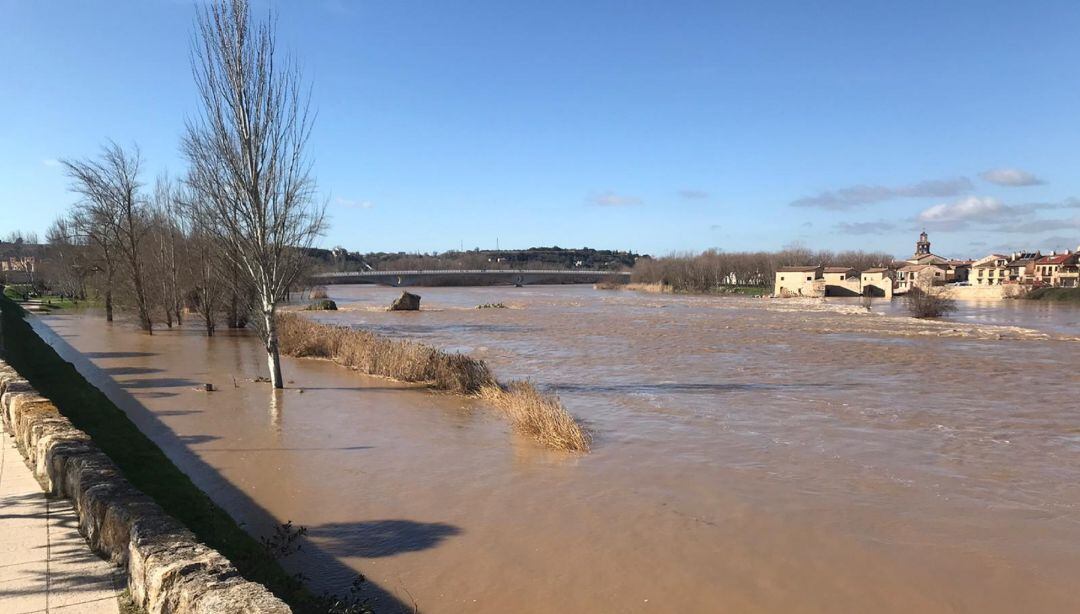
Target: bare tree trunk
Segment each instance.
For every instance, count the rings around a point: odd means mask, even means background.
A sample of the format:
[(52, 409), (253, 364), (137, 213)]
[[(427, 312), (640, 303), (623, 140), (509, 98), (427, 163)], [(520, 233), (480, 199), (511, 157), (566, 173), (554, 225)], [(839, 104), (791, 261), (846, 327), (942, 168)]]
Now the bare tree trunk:
[(137, 307), (140, 319), (140, 325), (143, 330), (152, 336), (153, 332), (152, 320), (148, 308), (146, 297), (141, 278), (141, 268), (136, 261), (132, 263), (133, 271), (133, 280), (136, 297)]
[(114, 318), (113, 313), (113, 299), (112, 295), (113, 281), (113, 267), (110, 261), (106, 261), (106, 277), (105, 300), (106, 321), (112, 323)]
[(283, 385), (275, 317), (275, 306), (264, 302), (263, 315), (266, 339), (265, 345), (270, 376), (272, 386), (277, 389), (283, 388)]

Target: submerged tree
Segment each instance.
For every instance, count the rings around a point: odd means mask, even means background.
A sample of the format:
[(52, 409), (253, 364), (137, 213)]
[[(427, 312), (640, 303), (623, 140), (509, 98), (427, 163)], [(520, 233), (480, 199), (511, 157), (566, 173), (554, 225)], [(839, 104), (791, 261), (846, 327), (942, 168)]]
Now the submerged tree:
[(189, 183), (203, 209), (206, 227), (256, 296), (260, 315), (257, 324), (265, 346), (273, 387), (283, 388), (275, 320), (277, 306), (301, 273), (304, 248), (310, 247), (323, 230), (325, 208), (314, 201), (315, 187), (305, 149), (312, 125), (308, 99), (298, 67), (277, 53), (274, 30), (269, 22), (254, 24), (247, 0), (215, 0), (198, 13), (196, 39), (192, 48), (193, 70), (201, 105), (200, 113), (188, 123), (182, 149), (189, 162)]
[(152, 320), (144, 275), (142, 243), (148, 231), (147, 203), (140, 193), (141, 185), (139, 178), (142, 159), (137, 147), (130, 153), (117, 144), (111, 142), (103, 147), (99, 159), (74, 160), (66, 159), (61, 161), (72, 182), (71, 190), (84, 197), (76, 206), (76, 218), (86, 234), (104, 250), (108, 271), (106, 303), (107, 316), (111, 322), (112, 310), (113, 254), (119, 254), (121, 260), (126, 266), (132, 286), (140, 323), (143, 330), (152, 335)]
[(233, 290), (230, 274), (233, 267), (222, 252), (221, 245), (209, 228), (209, 223), (204, 214), (207, 208), (198, 203), (192, 190), (181, 190), (177, 195), (180, 225), (186, 230), (185, 256), (183, 260), (184, 277), (188, 284), (185, 299), (192, 309), (202, 317), (207, 336), (214, 336), (222, 305), (228, 292)]
[(909, 313), (915, 318), (938, 318), (957, 310), (956, 302), (938, 294), (934, 294), (919, 287), (914, 287), (906, 293), (904, 297)]
[(45, 235), (49, 248), (49, 259), (43, 262), (44, 270), (52, 284), (59, 289), (62, 294), (75, 300), (84, 300), (87, 294), (87, 280), (96, 270), (88, 256), (89, 248), (85, 238), (79, 234), (72, 219), (62, 215), (51, 224)]
[(183, 224), (184, 220), (180, 211), (180, 197), (177, 187), (167, 174), (161, 173), (155, 183), (151, 213), (152, 256), (151, 265), (156, 285), (157, 303), (161, 308), (167, 326), (171, 328), (175, 320), (177, 325), (182, 325), (183, 317), (183, 281), (180, 274), (185, 240)]

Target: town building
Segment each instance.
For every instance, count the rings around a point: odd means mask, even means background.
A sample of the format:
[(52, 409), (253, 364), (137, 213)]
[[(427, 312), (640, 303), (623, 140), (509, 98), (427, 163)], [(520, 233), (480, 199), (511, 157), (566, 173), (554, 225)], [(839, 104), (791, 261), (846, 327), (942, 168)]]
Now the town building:
[(1041, 253), (1037, 251), (1033, 252), (1019, 252), (1012, 254), (1008, 262), (1005, 267), (1007, 278), (1006, 283), (1015, 284), (1029, 285), (1033, 283), (1035, 278), (1035, 262), (1041, 258)]
[(18, 271), (32, 273), (35, 271), (36, 263), (34, 256), (9, 256), (0, 260), (0, 271), (7, 272), (13, 272)]
[(850, 267), (825, 267), (823, 270), (823, 276), (825, 284), (825, 296), (859, 296), (861, 293), (861, 285), (859, 272)]
[(1059, 287), (1074, 288), (1080, 287), (1080, 251), (1071, 254), (1055, 271), (1052, 278), (1052, 285)]
[(776, 270), (774, 288), (774, 296), (781, 297), (794, 297), (798, 296), (813, 297), (823, 297), (825, 292), (824, 267), (820, 266), (794, 266), (780, 267)]
[(1007, 270), (1006, 266), (1009, 261), (1008, 256), (997, 254), (991, 254), (972, 263), (969, 280), (972, 285), (999, 285), (1007, 280)]
[(1062, 279), (1059, 273), (1063, 266), (1067, 266), (1071, 261), (1075, 262), (1078, 255), (1067, 251), (1061, 254), (1056, 254), (1052, 252), (1048, 255), (1036, 260), (1034, 266), (1034, 283), (1040, 285), (1059, 286)]
[(896, 270), (896, 293), (901, 294), (916, 288), (927, 290), (933, 286), (940, 286), (948, 282), (949, 270), (947, 264), (908, 264)]
[(878, 267), (865, 270), (860, 274), (860, 282), (861, 292), (863, 295), (880, 297), (891, 299), (893, 295), (895, 282), (894, 279), (895, 274), (893, 270), (885, 267)]

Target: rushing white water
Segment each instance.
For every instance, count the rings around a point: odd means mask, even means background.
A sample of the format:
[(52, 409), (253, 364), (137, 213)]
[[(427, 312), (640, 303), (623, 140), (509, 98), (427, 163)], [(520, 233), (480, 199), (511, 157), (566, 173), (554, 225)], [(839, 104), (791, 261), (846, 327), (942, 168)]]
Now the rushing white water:
[[(595, 433), (594, 451), (584, 457), (546, 451), (513, 433), (495, 412), (478, 402), (365, 377), (323, 361), (287, 360), (284, 365), (290, 389), (276, 394), (249, 379), (264, 373), (258, 346), (244, 335), (204, 339), (194, 330), (145, 336), (121, 324), (108, 327), (92, 315), (61, 315), (42, 320), (62, 338), (56, 344), (115, 399), (198, 483), (257, 534), (275, 519), (309, 526), (309, 545), (289, 562), (323, 588), (344, 591), (352, 570), (361, 570), (377, 585), (384, 610), (417, 606), (425, 612), (618, 612), (644, 610), (683, 612), (1059, 612), (1080, 610), (1080, 443), (1078, 308), (1019, 301), (967, 305), (944, 325), (900, 317), (894, 305), (876, 304), (871, 315), (841, 301), (824, 306), (753, 299), (662, 296), (566, 287), (422, 289), (424, 312), (382, 312), (398, 291), (378, 287), (330, 286), (329, 293), (343, 310), (313, 317), (420, 340), (486, 358), (501, 378), (524, 377), (554, 391)], [(218, 393), (195, 391), (206, 380), (217, 384)], [(510, 309), (474, 309), (478, 304), (499, 302)]]

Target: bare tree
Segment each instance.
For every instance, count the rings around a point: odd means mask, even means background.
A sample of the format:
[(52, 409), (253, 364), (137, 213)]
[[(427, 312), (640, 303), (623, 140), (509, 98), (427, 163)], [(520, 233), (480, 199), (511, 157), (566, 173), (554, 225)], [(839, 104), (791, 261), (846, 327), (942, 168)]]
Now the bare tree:
[(89, 248), (85, 238), (79, 233), (73, 220), (66, 216), (59, 216), (46, 231), (46, 240), (50, 247), (48, 258), (43, 260), (50, 283), (60, 289), (61, 294), (76, 300), (86, 299), (87, 278), (96, 270), (89, 258)]
[(152, 230), (154, 241), (154, 276), (158, 286), (157, 291), (160, 295), (159, 301), (165, 316), (166, 325), (171, 328), (174, 320), (178, 325), (182, 325), (182, 291), (179, 277), (180, 269), (177, 257), (183, 246), (183, 238), (182, 220), (179, 209), (179, 196), (176, 188), (167, 174), (162, 173), (155, 183), (152, 213)]
[(104, 301), (106, 321), (111, 323), (114, 318), (114, 294), (117, 251), (114, 247), (114, 241), (107, 229), (107, 224), (99, 219), (100, 215), (91, 210), (81, 210), (77, 208), (72, 214), (71, 223), (74, 232), (92, 248), (92, 257), (95, 262), (94, 268), (98, 271), (104, 273), (103, 287), (99, 288)]
[(141, 186), (139, 175), (142, 160), (137, 146), (131, 154), (115, 143), (111, 142), (102, 148), (100, 159), (76, 160), (66, 159), (61, 161), (72, 181), (72, 190), (85, 198), (76, 206), (85, 221), (106, 238), (106, 243), (118, 251), (127, 267), (132, 285), (141, 328), (152, 335), (152, 323), (144, 280), (141, 247), (147, 229), (146, 204), (139, 192)]
[(204, 215), (207, 209), (196, 202), (194, 194), (189, 190), (177, 193), (181, 224), (185, 231), (185, 255), (182, 266), (187, 284), (186, 300), (202, 318), (207, 336), (214, 336), (219, 314), (226, 295), (233, 287), (229, 276), (232, 263), (221, 251), (221, 244), (209, 228), (210, 223)]
[(189, 162), (190, 184), (204, 208), (209, 228), (256, 295), (260, 316), (257, 323), (267, 354), (271, 382), (275, 388), (283, 388), (275, 318), (277, 306), (300, 273), (303, 257), (302, 248), (310, 247), (323, 230), (325, 207), (314, 203), (315, 187), (305, 149), (312, 125), (308, 97), (297, 65), (278, 56), (272, 22), (254, 23), (247, 0), (214, 0), (197, 14), (197, 35), (192, 48), (193, 71), (201, 103), (199, 115), (189, 121), (182, 148)]

